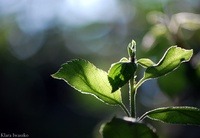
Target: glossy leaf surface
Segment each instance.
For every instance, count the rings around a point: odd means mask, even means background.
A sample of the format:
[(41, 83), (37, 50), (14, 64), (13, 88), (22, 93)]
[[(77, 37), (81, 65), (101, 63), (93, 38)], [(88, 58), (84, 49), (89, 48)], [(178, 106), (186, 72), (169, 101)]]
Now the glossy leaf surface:
[(110, 122), (103, 125), (102, 126), (100, 130), (100, 132), (103, 136), (105, 138), (156, 138), (158, 137), (154, 131), (145, 124), (136, 122), (129, 121), (121, 119), (115, 118), (113, 118)]
[(51, 76), (57, 79), (61, 79), (68, 83), (71, 86), (80, 92), (86, 94), (90, 94), (96, 97), (102, 101), (108, 104), (113, 105), (121, 105), (122, 103), (121, 97), (121, 93), (119, 90), (114, 93), (111, 93), (112, 88), (108, 80), (107, 73), (95, 67), (94, 65), (87, 61), (85, 60), (80, 59), (76, 60), (73, 60), (66, 63), (62, 65), (63, 66), (59, 69), (60, 70)]
[(160, 108), (147, 112), (146, 115), (148, 117), (151, 119), (159, 121), (166, 123), (178, 124), (193, 125), (200, 125), (200, 109), (193, 107), (188, 107), (182, 106), (184, 107), (170, 107)]
[(136, 62), (142, 66), (142, 67), (146, 68), (154, 65), (155, 63), (149, 59), (147, 58), (142, 58), (140, 59)]
[(127, 62), (119, 62), (112, 64), (111, 67), (108, 72), (108, 78), (110, 83), (112, 87), (112, 92), (114, 92), (119, 89), (119, 88), (123, 86), (134, 76), (134, 72), (135, 72), (137, 67), (135, 63)]
[(165, 75), (174, 70), (183, 62), (185, 62), (189, 61), (193, 53), (193, 50), (188, 50), (175, 46), (171, 46), (166, 52), (160, 61), (155, 65), (148, 67), (145, 72), (144, 77), (145, 79), (156, 78)]

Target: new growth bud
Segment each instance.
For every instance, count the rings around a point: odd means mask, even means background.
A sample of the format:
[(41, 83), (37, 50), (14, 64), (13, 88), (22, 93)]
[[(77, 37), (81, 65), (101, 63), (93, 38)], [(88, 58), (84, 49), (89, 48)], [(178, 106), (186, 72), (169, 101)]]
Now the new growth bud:
[(136, 54), (135, 55), (136, 51), (136, 43), (133, 39), (130, 44), (129, 42), (127, 49), (130, 61), (134, 63), (135, 62)]

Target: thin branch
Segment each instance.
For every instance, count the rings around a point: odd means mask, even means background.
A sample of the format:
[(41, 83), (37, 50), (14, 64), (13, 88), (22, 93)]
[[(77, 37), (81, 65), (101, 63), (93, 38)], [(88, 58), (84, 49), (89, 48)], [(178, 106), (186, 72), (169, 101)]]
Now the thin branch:
[(120, 105), (120, 106), (129, 118), (130, 116), (131, 118), (131, 115), (127, 108), (126, 107), (122, 102)]

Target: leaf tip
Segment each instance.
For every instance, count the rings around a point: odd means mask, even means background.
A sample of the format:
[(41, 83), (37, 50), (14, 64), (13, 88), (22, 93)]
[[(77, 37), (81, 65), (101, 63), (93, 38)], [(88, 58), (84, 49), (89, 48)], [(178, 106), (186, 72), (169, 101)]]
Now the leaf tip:
[(58, 79), (57, 72), (55, 73), (50, 75), (52, 78), (57, 79)]
[(55, 78), (55, 74), (53, 74), (49, 75), (53, 78)]

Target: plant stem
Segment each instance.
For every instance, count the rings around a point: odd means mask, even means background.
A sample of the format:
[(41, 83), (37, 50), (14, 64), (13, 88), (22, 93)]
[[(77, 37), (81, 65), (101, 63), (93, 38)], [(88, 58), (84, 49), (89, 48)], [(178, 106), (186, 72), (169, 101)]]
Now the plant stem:
[(138, 120), (139, 121), (141, 121), (146, 118), (146, 117), (148, 113), (147, 111), (146, 113), (141, 116)]
[(136, 97), (135, 99), (136, 92), (134, 87), (135, 81), (134, 77), (133, 79), (132, 77), (129, 82), (129, 95), (130, 107), (131, 117), (135, 118), (136, 116), (136, 99), (135, 101)]
[(136, 89), (137, 91), (138, 87), (139, 87), (144, 83), (147, 79), (146, 80), (143, 76), (143, 78), (139, 80), (139, 82), (135, 85), (134, 89)]
[(138, 86), (139, 88), (145, 80), (146, 82), (145, 78), (142, 78), (136, 85), (135, 82), (135, 78), (131, 78), (129, 82), (129, 94), (130, 108), (131, 117), (136, 118), (137, 117), (136, 106), (136, 98)]
[(131, 115), (127, 108), (126, 108), (124, 104), (120, 104), (120, 106), (127, 115), (129, 117), (131, 117)]

